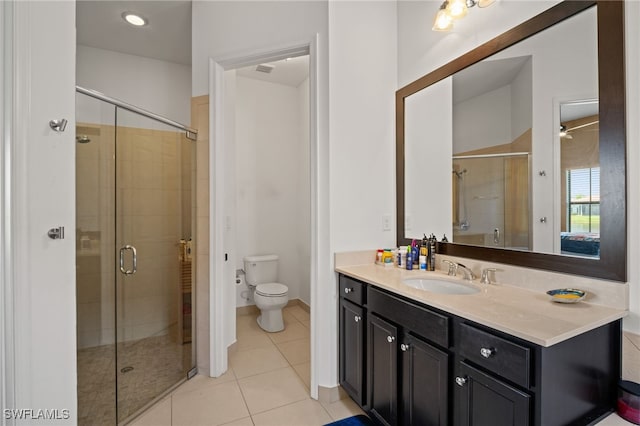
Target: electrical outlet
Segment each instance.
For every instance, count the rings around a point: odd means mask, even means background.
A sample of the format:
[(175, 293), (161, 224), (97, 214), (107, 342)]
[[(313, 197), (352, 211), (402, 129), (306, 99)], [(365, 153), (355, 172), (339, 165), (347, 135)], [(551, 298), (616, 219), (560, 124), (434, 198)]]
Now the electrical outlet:
[(390, 231), (391, 229), (391, 215), (383, 215), (382, 218), (382, 230), (385, 231)]

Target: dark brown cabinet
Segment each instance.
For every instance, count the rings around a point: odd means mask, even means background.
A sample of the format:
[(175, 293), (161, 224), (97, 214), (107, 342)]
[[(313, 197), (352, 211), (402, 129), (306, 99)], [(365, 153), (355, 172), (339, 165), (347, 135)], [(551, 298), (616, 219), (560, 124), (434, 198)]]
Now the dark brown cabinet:
[(365, 350), (364, 344), (365, 328), (365, 317), (363, 308), (356, 305), (346, 300), (341, 301), (340, 320), (341, 327), (340, 340), (341, 346), (345, 349), (341, 351), (340, 364), (340, 381), (341, 385), (356, 402), (362, 406), (365, 402), (364, 398)]
[(466, 319), (439, 310), (340, 274), (340, 383), (349, 394), (380, 425), (430, 425), (555, 426), (570, 424), (592, 424), (610, 413), (615, 406), (621, 358), (621, 321), (617, 320), (548, 347), (543, 347)]
[(381, 423), (387, 425), (398, 425), (398, 417), (398, 331), (396, 327), (383, 319), (372, 314), (368, 316), (367, 331), (368, 345), (367, 349), (368, 357), (368, 405), (372, 416)]
[(402, 417), (404, 425), (448, 425), (449, 354), (435, 347), (412, 335), (407, 335), (400, 344), (402, 372)]
[(455, 379), (457, 386), (455, 402), (456, 401), (457, 426), (529, 426), (530, 412), (530, 395), (491, 376), (467, 364), (462, 362), (459, 369), (459, 374)]
[(397, 298), (371, 288), (368, 292), (368, 307), (370, 311), (367, 324), (368, 379), (368, 406), (371, 416), (384, 425), (406, 425), (427, 426), (448, 424), (448, 395), (449, 357), (448, 353), (427, 342), (426, 338), (414, 334), (414, 327), (433, 338), (444, 342), (448, 340), (448, 319), (434, 312), (416, 305), (406, 304)]
[(366, 354), (365, 341), (366, 311), (363, 307), (365, 285), (346, 276), (340, 276), (340, 296), (339, 341), (340, 348), (339, 365), (339, 378), (340, 384), (353, 400), (361, 406), (366, 405), (365, 382), (365, 372)]

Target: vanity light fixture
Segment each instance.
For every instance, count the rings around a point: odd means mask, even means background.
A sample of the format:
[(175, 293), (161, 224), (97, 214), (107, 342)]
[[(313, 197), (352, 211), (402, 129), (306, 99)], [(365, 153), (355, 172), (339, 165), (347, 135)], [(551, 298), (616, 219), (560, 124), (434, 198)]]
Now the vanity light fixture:
[(432, 29), (435, 31), (447, 31), (453, 28), (453, 21), (465, 17), (469, 9), (477, 5), (480, 8), (484, 8), (493, 4), (497, 0), (445, 0), (440, 7), (436, 15)]
[(127, 11), (128, 12), (123, 12), (121, 16), (126, 22), (134, 26), (139, 27), (145, 26), (148, 25), (148, 20), (139, 14), (133, 12)]

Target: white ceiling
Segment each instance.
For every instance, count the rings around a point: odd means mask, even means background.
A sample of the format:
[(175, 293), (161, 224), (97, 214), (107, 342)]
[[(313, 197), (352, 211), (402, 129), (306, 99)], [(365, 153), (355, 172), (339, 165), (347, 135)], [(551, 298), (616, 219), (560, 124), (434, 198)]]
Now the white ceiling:
[[(146, 0), (142, 1), (98, 0), (76, 1), (76, 12), (77, 43), (87, 46), (187, 65), (191, 65), (191, 1), (181, 0), (177, 1), (165, 0), (160, 1)], [(126, 23), (121, 16), (126, 11), (136, 12), (148, 19), (148, 26), (137, 28)]]
[[(77, 44), (171, 62), (190, 66), (192, 57), (191, 35), (192, 31), (192, 0), (78, 0), (76, 4), (76, 16)], [(308, 75), (308, 55), (285, 61), (269, 63), (275, 67), (270, 74), (256, 72), (254, 66), (238, 70), (238, 74), (247, 77), (297, 87)], [(131, 26), (123, 20), (122, 13), (128, 11), (137, 12), (148, 20), (148, 25), (138, 28)]]
[(454, 104), (492, 91), (511, 83), (525, 64), (530, 58), (530, 56), (523, 56), (497, 60), (487, 60), (479, 62), (457, 73), (453, 77), (453, 102)]
[(309, 75), (309, 56), (305, 55), (285, 60), (274, 62), (265, 63), (274, 67), (271, 73), (267, 73), (256, 71), (256, 65), (243, 68), (237, 70), (237, 74), (244, 77), (286, 85), (294, 87), (298, 87)]

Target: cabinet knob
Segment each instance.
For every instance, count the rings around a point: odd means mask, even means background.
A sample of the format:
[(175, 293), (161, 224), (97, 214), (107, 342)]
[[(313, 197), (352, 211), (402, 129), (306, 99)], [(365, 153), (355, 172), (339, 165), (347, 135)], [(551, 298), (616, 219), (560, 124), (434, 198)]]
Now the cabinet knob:
[(405, 352), (409, 350), (410, 346), (409, 344), (404, 344), (404, 343), (400, 345), (400, 349)]
[(361, 316), (355, 315), (354, 317), (354, 321), (357, 323), (358, 322), (362, 319)]
[(456, 376), (455, 381), (457, 385), (462, 387), (463, 386), (467, 383), (467, 378), (465, 377)]
[(495, 352), (495, 350), (491, 348), (481, 348), (480, 351), (481, 356), (485, 358), (490, 358)]
[(344, 290), (345, 294), (348, 294), (352, 292), (353, 290), (353, 288), (345, 287)]
[(387, 336), (387, 340), (390, 344), (391, 343), (395, 341), (395, 337), (393, 336), (389, 336), (391, 335)]

